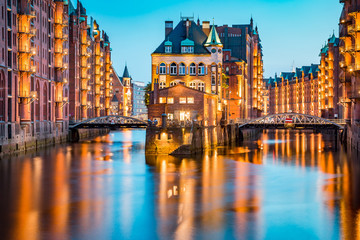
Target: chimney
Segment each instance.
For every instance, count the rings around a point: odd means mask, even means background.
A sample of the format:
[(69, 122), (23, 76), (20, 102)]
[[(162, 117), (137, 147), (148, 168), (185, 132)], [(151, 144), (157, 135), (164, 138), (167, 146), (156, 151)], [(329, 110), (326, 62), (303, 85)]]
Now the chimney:
[(154, 102), (152, 103), (157, 104), (159, 103), (159, 98), (158, 100), (159, 94), (159, 84), (158, 79), (155, 79), (154, 82), (154, 88), (153, 95), (154, 93), (153, 97), (154, 95), (153, 100)]
[(191, 22), (188, 18), (186, 21), (186, 38), (189, 38), (189, 30), (191, 26)]
[(165, 21), (165, 39), (173, 30), (173, 21)]
[(202, 29), (204, 33), (208, 36), (210, 32), (210, 21), (203, 21), (202, 25)]

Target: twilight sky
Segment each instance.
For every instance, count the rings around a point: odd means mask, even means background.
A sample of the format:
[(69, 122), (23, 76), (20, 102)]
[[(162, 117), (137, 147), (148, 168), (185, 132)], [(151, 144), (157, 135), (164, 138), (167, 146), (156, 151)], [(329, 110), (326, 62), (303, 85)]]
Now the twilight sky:
[[(113, 51), (113, 63), (119, 75), (122, 75), (126, 61), (130, 72), (135, 81), (151, 82), (151, 54), (164, 39), (164, 20), (173, 20), (175, 27), (180, 19), (180, 12), (184, 16), (195, 16), (195, 20), (199, 16), (201, 21), (215, 19), (215, 24), (220, 25), (244, 24), (249, 22), (251, 15), (258, 26), (264, 52), (264, 77), (274, 76), (275, 72), (290, 71), (294, 62), (296, 67), (313, 63), (319, 63), (319, 56), (320, 49), (328, 38), (334, 32), (338, 37), (338, 24), (342, 6), (338, 0), (219, 0), (196, 1), (186, 0), (177, 1), (168, 0), (82, 0), (88, 15), (94, 17), (100, 25), (109, 35)], [(76, 5), (76, 0), (71, 0)]]

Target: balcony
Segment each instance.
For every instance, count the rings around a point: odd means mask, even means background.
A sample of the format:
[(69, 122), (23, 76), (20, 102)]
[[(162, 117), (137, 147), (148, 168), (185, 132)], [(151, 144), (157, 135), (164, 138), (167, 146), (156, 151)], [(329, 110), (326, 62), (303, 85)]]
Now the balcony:
[(22, 72), (26, 72), (31, 74), (36, 72), (36, 66), (32, 66), (28, 64), (20, 64), (19, 67), (19, 71)]
[(349, 99), (360, 100), (360, 90), (356, 90), (358, 91), (353, 91), (348, 93), (348, 97)]
[(19, 27), (18, 32), (21, 34), (28, 34), (32, 36), (35, 36), (37, 32), (37, 29), (33, 28), (25, 27)]
[(360, 64), (350, 64), (348, 68), (350, 72), (355, 72), (360, 71)]
[(352, 24), (348, 26), (348, 32), (349, 34), (353, 34), (360, 31), (360, 26), (356, 24)]

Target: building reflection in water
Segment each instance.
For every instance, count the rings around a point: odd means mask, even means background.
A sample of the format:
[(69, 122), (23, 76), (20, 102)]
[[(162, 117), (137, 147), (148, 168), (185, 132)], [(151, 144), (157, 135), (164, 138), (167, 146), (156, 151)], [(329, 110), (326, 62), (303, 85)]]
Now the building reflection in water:
[(265, 131), (259, 140), (246, 142), (241, 145), (217, 149), (195, 158), (178, 158), (166, 156), (144, 156), (144, 131), (121, 131), (87, 142), (44, 150), (37, 154), (2, 160), (0, 164), (0, 192), (7, 197), (0, 197), (0, 209), (3, 215), (0, 219), (1, 239), (79, 239), (140, 238), (145, 234), (148, 238), (177, 239), (260, 239), (280, 236), (284, 233), (300, 237), (301, 233), (295, 225), (307, 230), (312, 237), (324, 239), (360, 239), (360, 170), (359, 155), (353, 154), (351, 158), (345, 149), (334, 150), (336, 145), (330, 136), (310, 132), (290, 131)]

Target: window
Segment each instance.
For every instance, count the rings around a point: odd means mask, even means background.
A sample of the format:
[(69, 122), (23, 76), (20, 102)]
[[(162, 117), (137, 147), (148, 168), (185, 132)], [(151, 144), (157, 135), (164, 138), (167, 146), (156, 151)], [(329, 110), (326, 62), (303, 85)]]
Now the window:
[(160, 89), (162, 89), (166, 87), (166, 83), (164, 82), (160, 82), (160, 86), (159, 84)]
[(186, 104), (187, 100), (186, 97), (180, 97), (179, 103), (182, 104)]
[(172, 113), (168, 113), (167, 117), (168, 115), (168, 120), (173, 120), (174, 119), (174, 115)]
[(160, 66), (160, 70), (159, 74), (164, 74), (162, 75), (166, 74), (166, 67), (165, 63), (161, 63)]
[(173, 81), (170, 83), (170, 87), (176, 86), (179, 82), (177, 81)]
[(203, 91), (204, 93), (205, 89), (205, 83), (203, 82), (199, 82), (198, 85), (198, 89), (199, 91)]
[(194, 104), (194, 98), (192, 97), (188, 97), (187, 99), (187, 103), (190, 104)]
[(190, 88), (196, 89), (196, 82), (192, 81), (194, 82), (191, 82), (189, 86), (190, 86)]
[(174, 98), (170, 97), (172, 98), (168, 98), (167, 101), (168, 104), (173, 104), (174, 102)]
[(184, 46), (181, 48), (181, 52), (184, 53), (194, 53), (194, 47), (190, 46)]
[(170, 66), (170, 74), (173, 75), (177, 75), (177, 67), (176, 63), (172, 63)]
[(190, 75), (196, 75), (196, 65), (193, 63), (191, 63), (190, 68)]
[(166, 97), (161, 97), (160, 96), (159, 101), (161, 104), (166, 103)]
[(165, 49), (165, 53), (172, 53), (172, 47), (170, 46), (166, 46)]
[(179, 66), (179, 75), (185, 75), (185, 64), (183, 63), (182, 62)]
[(226, 61), (230, 60), (229, 59), (229, 55), (226, 55)]
[(204, 75), (205, 73), (205, 67), (203, 63), (200, 63), (198, 66), (198, 75)]

